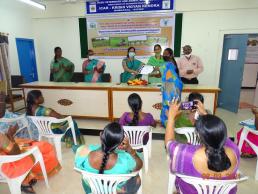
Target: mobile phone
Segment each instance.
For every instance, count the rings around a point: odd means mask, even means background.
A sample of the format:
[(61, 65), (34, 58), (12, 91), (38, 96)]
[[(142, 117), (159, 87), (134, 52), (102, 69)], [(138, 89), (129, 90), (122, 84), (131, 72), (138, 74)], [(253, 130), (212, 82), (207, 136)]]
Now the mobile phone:
[(190, 110), (197, 109), (196, 105), (197, 105), (198, 102), (196, 101), (191, 101), (187, 102), (182, 102), (180, 108), (182, 110)]

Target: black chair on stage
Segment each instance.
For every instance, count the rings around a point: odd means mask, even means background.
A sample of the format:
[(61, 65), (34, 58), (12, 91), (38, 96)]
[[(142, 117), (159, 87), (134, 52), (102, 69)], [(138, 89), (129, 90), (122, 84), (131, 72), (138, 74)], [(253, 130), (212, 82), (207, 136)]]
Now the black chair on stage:
[(101, 77), (101, 81), (104, 82), (111, 82), (112, 81), (112, 77), (111, 77), (110, 73), (103, 73)]
[(73, 76), (71, 80), (71, 82), (84, 82), (84, 74), (81, 72), (75, 72), (74, 71)]

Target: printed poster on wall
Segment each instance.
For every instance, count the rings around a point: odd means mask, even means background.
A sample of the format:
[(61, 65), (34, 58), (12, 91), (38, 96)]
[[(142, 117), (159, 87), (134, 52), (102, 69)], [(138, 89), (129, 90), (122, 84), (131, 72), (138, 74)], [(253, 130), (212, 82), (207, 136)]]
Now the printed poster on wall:
[(92, 2), (90, 1), (86, 2), (86, 14), (97, 14), (110, 13), (131, 12), (139, 12), (152, 11), (173, 10), (174, 6), (174, 0), (98, 0), (97, 2), (93, 0)]
[(92, 19), (94, 18), (87, 19), (88, 48), (93, 49), (97, 56), (108, 57), (112, 57), (125, 56), (127, 52), (128, 47), (132, 46), (136, 48), (136, 52), (137, 56), (148, 56), (153, 55), (153, 46), (156, 44), (160, 44), (164, 48), (169, 47), (173, 48), (174, 20), (174, 14), (170, 16), (143, 17), (127, 18), (97, 19)]
[(258, 64), (258, 35), (249, 35), (247, 45), (246, 58), (245, 63), (248, 64)]

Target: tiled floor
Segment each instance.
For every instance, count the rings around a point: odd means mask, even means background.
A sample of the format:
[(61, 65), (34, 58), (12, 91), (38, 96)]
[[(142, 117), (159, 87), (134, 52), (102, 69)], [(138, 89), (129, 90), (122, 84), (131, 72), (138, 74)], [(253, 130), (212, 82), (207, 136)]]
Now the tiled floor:
[[(38, 194), (82, 194), (84, 193), (82, 188), (80, 179), (80, 175), (73, 170), (73, 161), (74, 155), (71, 150), (63, 147), (62, 151), (63, 155), (63, 168), (60, 173), (53, 177), (49, 178), (50, 186), (48, 190), (42, 181), (36, 184), (35, 189)], [(167, 194), (168, 170), (168, 166), (164, 148), (164, 142), (160, 140), (153, 140), (152, 157), (150, 161), (148, 174), (143, 173), (143, 193), (148, 194)], [(254, 176), (256, 164), (256, 158), (251, 159), (241, 159), (240, 165), (240, 169), (245, 175), (249, 176), (249, 180), (239, 185), (238, 190), (240, 194), (257, 194), (258, 188), (258, 181), (254, 181)], [(247, 109), (241, 109), (238, 114), (231, 113), (222, 109), (218, 109), (217, 113), (225, 122), (228, 128), (229, 135), (233, 136), (240, 127), (238, 124), (239, 121), (252, 117), (252, 113)], [(101, 129), (108, 121), (90, 120), (85, 121), (79, 120), (79, 124), (80, 128)], [(85, 136), (86, 144), (99, 143), (99, 137), (89, 136)], [(6, 184), (0, 184), (0, 194), (9, 194), (8, 188)], [(154, 132), (160, 132), (164, 131), (163, 129), (159, 129)]]

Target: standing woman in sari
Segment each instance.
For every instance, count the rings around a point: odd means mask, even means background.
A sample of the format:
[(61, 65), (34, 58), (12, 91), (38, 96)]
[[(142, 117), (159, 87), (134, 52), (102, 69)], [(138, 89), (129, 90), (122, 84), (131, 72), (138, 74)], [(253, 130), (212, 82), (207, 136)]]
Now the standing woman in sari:
[(173, 55), (173, 50), (169, 48), (166, 48), (163, 53), (163, 58), (165, 62), (161, 67), (160, 70), (162, 77), (162, 89), (161, 87), (162, 95), (162, 107), (160, 119), (163, 126), (166, 127), (167, 121), (167, 112), (169, 109), (169, 104), (173, 98), (181, 98), (181, 93), (183, 88), (183, 84), (179, 76), (179, 71), (177, 67), (176, 62)]
[[(149, 82), (152, 83), (160, 83), (162, 82), (161, 77), (160, 73), (159, 75), (159, 68), (164, 64), (164, 60), (162, 54), (161, 56), (162, 49), (160, 45), (158, 44), (157, 43), (154, 47), (154, 50), (155, 56), (151, 56), (148, 61), (147, 64), (155, 67), (155, 69), (154, 73), (149, 74)], [(157, 71), (158, 73), (156, 73)]]
[(74, 64), (70, 61), (62, 56), (62, 49), (59, 47), (54, 48), (55, 56), (53, 60), (51, 62), (51, 72), (53, 75), (54, 81), (57, 82), (70, 82), (72, 78), (74, 70)]
[[(32, 116), (43, 116), (54, 117), (58, 119), (61, 119), (65, 117), (54, 110), (50, 108), (45, 107), (40, 104), (44, 104), (44, 99), (40, 90), (32, 90), (28, 93), (27, 98), (27, 109), (26, 114)], [(53, 133), (58, 134), (62, 134), (66, 131), (67, 127), (67, 122), (63, 122), (65, 123), (58, 124), (54, 124), (51, 126), (52, 128)], [(66, 147), (71, 148), (74, 143), (72, 134), (71, 130), (68, 130), (62, 139), (62, 141), (64, 141), (66, 145)], [(77, 142), (80, 146), (80, 144), (84, 144), (84, 139), (82, 135), (81, 135), (76, 122), (74, 121), (73, 120)]]
[(142, 62), (136, 59), (135, 58), (136, 52), (135, 54), (135, 49), (134, 47), (130, 47), (128, 48), (127, 57), (124, 59), (123, 59), (122, 63), (124, 71), (122, 74), (121, 81), (123, 83), (127, 83), (129, 79), (139, 78), (142, 76), (138, 74), (138, 69), (142, 66), (140, 65), (145, 65)]
[(84, 81), (87, 82), (100, 82), (102, 81), (101, 76), (104, 72), (105, 68), (106, 67), (105, 62), (93, 58), (94, 54), (94, 51), (92, 50), (88, 50), (88, 59), (85, 60), (82, 65), (82, 71), (84, 74)]

